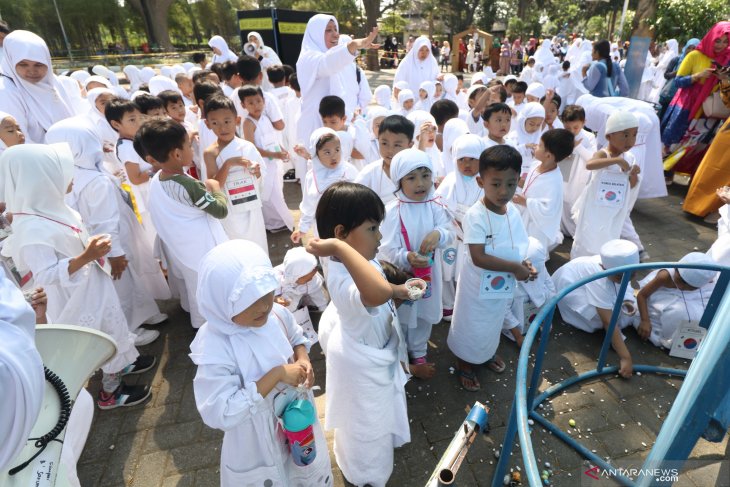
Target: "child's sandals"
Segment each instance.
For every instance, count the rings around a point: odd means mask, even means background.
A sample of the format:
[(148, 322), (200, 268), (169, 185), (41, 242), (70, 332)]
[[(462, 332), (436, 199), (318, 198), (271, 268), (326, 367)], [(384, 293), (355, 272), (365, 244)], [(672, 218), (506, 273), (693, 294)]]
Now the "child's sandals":
[(466, 390), (470, 392), (475, 392), (481, 390), (480, 384), (473, 369), (468, 371), (461, 368), (457, 365), (456, 369), (456, 373), (459, 379), (460, 385)]
[(486, 366), (492, 371), (499, 374), (503, 373), (506, 369), (506, 365), (502, 358), (496, 355), (494, 357), (486, 362)]

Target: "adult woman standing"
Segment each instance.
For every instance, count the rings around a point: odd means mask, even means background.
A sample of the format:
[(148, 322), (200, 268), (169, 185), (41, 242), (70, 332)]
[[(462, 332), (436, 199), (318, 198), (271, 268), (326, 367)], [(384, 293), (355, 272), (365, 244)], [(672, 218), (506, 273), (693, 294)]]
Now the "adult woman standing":
[(339, 39), (338, 23), (334, 16), (323, 14), (317, 14), (308, 21), (299, 57), (296, 64), (299, 84), (301, 89), (301, 110), (297, 128), (297, 142), (304, 145), (308, 143), (310, 134), (317, 128), (322, 126), (320, 117), (316, 116), (322, 98), (330, 94), (330, 76), (348, 67), (354, 60), (358, 50), (379, 46), (372, 43), (378, 32), (377, 27), (373, 29), (369, 36), (365, 38), (352, 40), (348, 44), (338, 45)]
[(407, 82), (410, 89), (416, 93), (423, 81), (435, 81), (439, 75), (439, 69), (437, 59), (432, 55), (431, 48), (431, 43), (427, 36), (421, 36), (416, 39), (412, 48), (406, 55), (400, 63), (394, 77), (394, 84), (403, 81)]
[(56, 122), (74, 116), (74, 110), (65, 100), (71, 99), (71, 95), (67, 93), (62, 84), (53, 73), (50, 53), (44, 40), (33, 32), (17, 30), (9, 34), (4, 40), (4, 57), (0, 65), (0, 110), (8, 113), (16, 119), (26, 137), (26, 142), (43, 143), (47, 129)]
[(659, 117), (661, 121), (667, 109), (677, 90), (675, 83), (678, 69), (687, 54), (696, 48), (701, 39), (691, 38), (685, 45), (681, 54), (670, 61), (664, 74), (664, 77), (667, 81), (661, 91), (659, 98), (659, 103), (661, 106)]
[(227, 43), (224, 38), (218, 35), (212, 36), (208, 42), (209, 47), (214, 51), (214, 55), (210, 64), (223, 63), (228, 61), (237, 62), (238, 56), (235, 52), (231, 51)]
[(523, 52), (521, 44), (521, 38), (518, 37), (512, 45), (510, 61), (511, 74), (515, 75), (519, 75), (522, 70)]
[(672, 144), (680, 141), (689, 127), (691, 121), (702, 116), (702, 105), (705, 99), (709, 97), (718, 81), (727, 79), (727, 75), (719, 72), (713, 66), (713, 62), (721, 66), (726, 66), (730, 60), (730, 22), (724, 21), (718, 23), (710, 29), (697, 46), (695, 50), (689, 53), (681, 63), (675, 79), (675, 85), (678, 89), (667, 110), (662, 120), (662, 142), (667, 152)]
[(450, 69), (451, 60), (450, 62), (451, 50), (449, 42), (445, 40), (442, 45), (440, 52), (441, 60), (441, 64), (442, 72), (444, 69), (448, 72)]
[(270, 66), (279, 65), (283, 63), (274, 49), (265, 45), (262, 36), (257, 32), (253, 31), (248, 33), (247, 37), (247, 41), (255, 45), (259, 54), (266, 62), (266, 66), (262, 65), (264, 69)]
[(627, 81), (619, 65), (611, 60), (610, 53), (610, 44), (608, 40), (602, 40), (594, 44), (592, 54), (593, 62), (588, 66), (582, 67), (583, 81), (584, 88), (588, 90), (591, 95), (598, 97), (616, 96), (616, 90), (623, 96), (628, 96), (629, 90)]
[(508, 38), (504, 38), (502, 44), (500, 51), (500, 57), (499, 70), (501, 75), (504, 76), (510, 74), (510, 68), (511, 50)]

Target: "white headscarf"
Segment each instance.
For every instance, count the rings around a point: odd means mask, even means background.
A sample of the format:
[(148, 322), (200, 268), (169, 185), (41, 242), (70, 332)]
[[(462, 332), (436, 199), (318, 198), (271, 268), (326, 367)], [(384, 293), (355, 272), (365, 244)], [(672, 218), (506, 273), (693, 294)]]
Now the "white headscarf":
[(514, 135), (511, 137), (519, 144), (538, 144), (542, 133), (539, 129), (532, 133), (527, 133), (525, 126), (526, 120), (530, 118), (545, 118), (545, 109), (539, 102), (531, 102), (526, 104), (513, 124), (514, 130)]
[[(715, 277), (717, 272), (712, 270), (680, 268), (678, 271), (682, 279), (688, 284), (696, 288), (700, 288), (711, 282)], [(686, 264), (716, 264), (707, 254), (698, 252), (691, 252), (680, 259), (679, 263)]]
[[(0, 111), (0, 124), (6, 118), (10, 117), (15, 118), (11, 115), (5, 112)], [(8, 148), (6, 144), (1, 140), (0, 141), (0, 155)], [(3, 200), (1, 199), (0, 199), (1, 202)]]
[(147, 67), (143, 67), (140, 71), (140, 77), (143, 83), (148, 83), (152, 77), (156, 75), (156, 73), (152, 67), (146, 66)]
[(611, 43), (610, 50), (610, 57), (612, 61), (618, 63), (621, 59), (621, 57), (618, 44), (614, 42), (615, 43)]
[(442, 160), (446, 175), (455, 170), (455, 162), (452, 153), (452, 147), (458, 137), (469, 133), (468, 125), (462, 120), (458, 118), (454, 118), (447, 121), (444, 127), (442, 135)]
[(340, 163), (334, 168), (330, 168), (323, 165), (320, 161), (316, 153), (316, 146), (318, 141), (324, 136), (328, 134), (332, 134), (339, 140), (336, 132), (329, 128), (325, 127), (317, 128), (311, 135), (308, 149), (311, 156), (312, 168), (316, 182), (317, 191), (321, 194), (327, 188), (334, 183), (345, 179), (346, 165), (344, 155), (342, 155)]
[(540, 46), (532, 57), (535, 59), (536, 65), (541, 64), (544, 66), (548, 66), (551, 64), (557, 63), (557, 60), (553, 54), (551, 48), (552, 43), (549, 39), (545, 39), (541, 42)]
[[(394, 83), (401, 81), (407, 81), (410, 86), (419, 86), (424, 81), (434, 81), (439, 73), (438, 62), (431, 52), (431, 43), (427, 36), (420, 36), (415, 41), (411, 49), (400, 63), (397, 69), (394, 79)], [(429, 54), (425, 61), (418, 60), (418, 52), (422, 46), (426, 46), (429, 50)]]
[(87, 77), (83, 83), (84, 89), (89, 90), (89, 85), (94, 82), (102, 84), (105, 88), (112, 89), (112, 85), (109, 80), (102, 76), (96, 75)]
[(325, 44), (324, 37), (324, 33), (329, 22), (333, 21), (339, 32), (339, 26), (337, 20), (334, 16), (325, 14), (315, 14), (308, 22), (306, 27), (299, 57), (296, 64), (298, 79), (302, 94), (310, 91), (316, 79), (316, 70), (312, 69), (312, 59), (317, 56), (326, 53), (328, 49)]
[[(435, 89), (435, 84), (430, 81), (425, 81), (420, 84), (419, 91), (417, 107), (420, 110), (430, 111), (430, 109), (434, 101)], [(427, 92), (427, 97), (425, 100), (420, 98), (420, 90), (422, 89)]]
[(78, 70), (73, 72), (68, 76), (77, 81), (83, 86), (85, 86), (85, 81), (92, 75), (85, 70)]
[(227, 61), (237, 62), (238, 56), (232, 51), (229, 48), (226, 41), (220, 35), (215, 35), (208, 41), (208, 45), (212, 48), (216, 48), (220, 50), (221, 54), (214, 54), (212, 60), (211, 64), (219, 63), (223, 63)]
[[(452, 146), (451, 150), (455, 166), (459, 158), (468, 157), (478, 159), (486, 147), (485, 141), (482, 137), (472, 134), (465, 134), (458, 137)], [(457, 168), (455, 171), (454, 199), (458, 202), (467, 202), (471, 203), (477, 200), (482, 193), (482, 189), (479, 186), (476, 180), (476, 175), (467, 177), (459, 173)]]
[[(45, 130), (59, 120), (73, 116), (74, 111), (66, 102), (67, 95), (61, 83), (54, 74), (49, 50), (44, 40), (32, 32), (21, 30), (15, 30), (6, 36), (3, 44), (5, 56), (0, 63), (0, 72), (12, 81), (21, 96), (20, 102), (25, 106), (27, 121), (33, 120)], [(37, 83), (32, 83), (24, 80), (17, 74), (15, 66), (23, 60), (27, 60), (44, 64), (48, 67), (47, 75)]]
[(398, 103), (402, 108), (403, 103), (409, 100), (413, 100), (415, 103), (415, 96), (412, 90), (408, 89), (404, 90), (401, 90), (398, 95)]
[(87, 118), (93, 125), (101, 142), (115, 143), (118, 139), (118, 134), (111, 126), (107, 120), (104, 113), (100, 112), (96, 106), (96, 99), (103, 94), (107, 94), (116, 95), (112, 90), (105, 88), (94, 88), (87, 93), (87, 101), (90, 106), (86, 116)]
[(262, 37), (258, 32), (252, 31), (247, 34), (246, 39), (250, 36), (256, 37), (259, 43), (259, 51), (262, 56), (268, 60), (270, 65), (280, 65), (283, 63), (274, 49), (268, 46), (266, 46)]
[(283, 271), (282, 274), (286, 284), (294, 285), (297, 280), (311, 272), (317, 267), (317, 260), (315, 256), (307, 252), (304, 247), (294, 247), (286, 252), (283, 263), (281, 267)]
[[(43, 401), (45, 386), (45, 380), (42, 360), (35, 346), (35, 313), (25, 299), (22, 293), (5, 275), (4, 271), (0, 268), (0, 341), (0, 391), (0, 410), (2, 414), (0, 421), (0, 437), (3, 441), (0, 445), (0, 472), (16, 466), (9, 463), (19, 455), (24, 447), (37, 420)], [(21, 457), (18, 462), (27, 460)]]
[(151, 78), (148, 83), (148, 87), (150, 92), (153, 96), (157, 96), (161, 92), (167, 90), (172, 90), (178, 92), (180, 91), (177, 83), (167, 76), (157, 75)]
[(66, 93), (69, 97), (67, 101), (73, 110), (75, 115), (80, 115), (88, 111), (88, 105), (81, 95), (81, 87), (78, 81), (70, 77), (61, 75), (56, 77), (63, 86)]
[(374, 129), (374, 123), (377, 118), (382, 117), (387, 117), (391, 112), (387, 109), (383, 107), (376, 105), (369, 108), (367, 112), (367, 117), (368, 127), (372, 138), (375, 138)]
[(133, 65), (128, 65), (124, 67), (123, 72), (130, 84), (130, 93), (136, 92), (138, 88), (143, 82), (139, 68)]
[(391, 102), (392, 94), (390, 86), (386, 85), (379, 85), (374, 91), (374, 97), (376, 102), (379, 106), (383, 107), (388, 110), (392, 109), (391, 108)]
[[(391, 180), (398, 186), (400, 186), (400, 180), (413, 171), (422, 167), (427, 167), (433, 174), (433, 167), (430, 159), (426, 153), (417, 149), (411, 148), (403, 150), (394, 156), (391, 162), (390, 169)], [(401, 201), (412, 201), (403, 194), (401, 189), (395, 194)], [(433, 193), (434, 189), (433, 185), (429, 193), (429, 198)]]
[[(266, 324), (260, 327), (253, 327), (238, 325), (232, 322), (232, 318), (246, 309), (259, 299), (277, 288), (276, 275), (266, 254), (257, 244), (246, 240), (238, 239), (225, 242), (215, 247), (202, 258), (198, 271), (197, 297), (201, 313), (208, 322), (203, 326), (217, 333), (228, 336), (237, 363), (226, 365), (237, 366), (246, 365), (246, 369), (240, 370), (246, 384), (257, 380), (273, 368), (286, 363), (294, 352), (273, 311)], [(197, 365), (220, 363), (219, 351), (196, 346), (195, 342), (190, 356)]]
[(425, 123), (430, 122), (435, 128), (436, 126), (435, 118), (428, 112), (423, 110), (413, 110), (408, 114), (407, 119), (411, 121), (414, 125), (414, 131), (413, 140), (414, 142), (418, 141), (420, 134), (421, 128)]
[(678, 43), (676, 39), (669, 39), (666, 43), (666, 50), (662, 54), (657, 64), (657, 69), (662, 71), (662, 73), (665, 71), (670, 61), (679, 55)]
[(112, 86), (119, 86), (118, 79), (115, 73), (105, 66), (101, 65), (96, 65), (91, 69), (95, 74), (101, 76), (105, 78), (110, 82)]
[(105, 177), (102, 164), (104, 155), (102, 146), (94, 127), (81, 117), (73, 117), (54, 124), (48, 131), (46, 135), (46, 143), (51, 144), (67, 143), (72, 153), (75, 166), (73, 192), (77, 193), (83, 190), (87, 184), (97, 177)]
[(454, 75), (450, 73), (444, 75), (442, 83), (444, 94), (443, 99), (451, 100), (458, 104), (458, 94), (457, 96), (458, 78)]
[(582, 38), (575, 38), (572, 42), (566, 53), (565, 60), (570, 62), (571, 66), (577, 62), (581, 52), (581, 48)]
[(525, 93), (526, 95), (535, 96), (539, 99), (546, 95), (546, 91), (545, 86), (539, 82), (532, 82), (528, 87)]

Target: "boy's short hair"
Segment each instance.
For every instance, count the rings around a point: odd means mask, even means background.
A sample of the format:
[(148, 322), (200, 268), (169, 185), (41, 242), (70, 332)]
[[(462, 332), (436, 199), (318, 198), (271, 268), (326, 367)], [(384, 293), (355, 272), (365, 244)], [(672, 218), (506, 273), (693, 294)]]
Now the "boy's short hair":
[(281, 66), (285, 73), (285, 82), (289, 82), (290, 77), (295, 73), (295, 69), (291, 65), (285, 64)]
[(165, 90), (159, 93), (157, 96), (162, 102), (166, 110), (169, 104), (181, 103), (183, 102), (182, 95), (178, 91), (172, 90)]
[(483, 91), (487, 89), (485, 85), (474, 85), (474, 89), (469, 93), (468, 100), (475, 100), (485, 92)]
[(534, 65), (536, 61), (535, 61), (534, 57), (529, 57), (527, 61), (527, 65)]
[(125, 113), (136, 111), (141, 111), (138, 105), (133, 101), (115, 97), (110, 100), (106, 105), (104, 115), (110, 126), (112, 121), (121, 122), (122, 119)]
[(187, 132), (183, 125), (169, 118), (154, 118), (145, 122), (140, 128), (138, 132), (139, 138), (143, 152), (159, 163), (163, 164), (169, 160), (170, 154), (174, 149), (182, 149), (188, 138)]
[(223, 94), (220, 94), (215, 94), (206, 99), (204, 106), (204, 111), (206, 115), (213, 111), (220, 110), (230, 110), (237, 117), (237, 111), (235, 106), (232, 100)]
[(546, 150), (552, 154), (555, 157), (556, 161), (561, 161), (572, 154), (574, 147), (574, 135), (568, 130), (560, 128), (561, 129), (552, 129), (547, 131), (542, 134), (541, 139)]
[(483, 151), (479, 159), (479, 171), (480, 175), (485, 173), (490, 168), (500, 171), (511, 169), (520, 175), (522, 163), (522, 158), (520, 154), (514, 147), (507, 145), (496, 145)]
[(504, 86), (507, 87), (511, 85), (512, 85), (511, 90), (512, 88), (513, 93), (516, 85), (517, 85), (518, 81), (518, 80), (514, 78), (510, 78), (504, 82)]
[(201, 52), (197, 52), (192, 55), (192, 60), (195, 64), (199, 64), (204, 61), (205, 61), (206, 57), (206, 54)]
[[(553, 93), (553, 96), (551, 102), (555, 104), (559, 110), (562, 100), (560, 96), (556, 93)], [(540, 102), (542, 104), (546, 101), (547, 97), (548, 96), (545, 96), (541, 97)]]
[(567, 61), (567, 60), (562, 63), (562, 69), (565, 71), (569, 70), (571, 65), (570, 61)]
[(317, 206), (315, 217), (320, 238), (335, 238), (335, 229), (338, 225), (342, 225), (346, 234), (367, 221), (371, 220), (379, 224), (383, 219), (385, 214), (385, 208), (381, 199), (372, 189), (360, 184), (348, 182), (337, 182), (324, 191)]
[(205, 81), (205, 79), (213, 72), (209, 69), (200, 69), (202, 70), (195, 71), (192, 76), (192, 80), (194, 84)]
[(457, 79), (458, 80), (464, 81), (464, 77), (462, 73), (456, 73), (455, 76)]
[(139, 91), (148, 93), (150, 92), (148, 83), (141, 83), (137, 89), (137, 91)]
[(395, 134), (402, 134), (406, 136), (410, 142), (413, 138), (415, 127), (414, 123), (409, 120), (404, 116), (400, 115), (390, 115), (385, 117), (381, 123), (379, 130), (379, 135), (388, 132)]
[(511, 108), (505, 103), (493, 103), (485, 108), (482, 114), (482, 119), (485, 121), (489, 121), (490, 117), (494, 114), (499, 113), (509, 113), (511, 117), (512, 112)]
[(562, 122), (571, 122), (576, 121), (585, 122), (586, 115), (583, 107), (579, 105), (567, 105), (564, 110), (562, 116)]
[(486, 86), (489, 88), (496, 86), (504, 86), (503, 82), (501, 80), (497, 79), (492, 79), (487, 82)]
[(222, 89), (218, 85), (213, 82), (209, 81), (205, 81), (200, 83), (195, 84), (193, 88), (193, 94), (196, 104), (200, 99), (204, 102), (211, 96), (219, 93), (223, 94)]
[(134, 101), (138, 106), (141, 113), (146, 114), (150, 111), (156, 109), (160, 108), (164, 109), (165, 107), (161, 99), (156, 96), (147, 93), (143, 93), (135, 97)]
[(177, 73), (175, 76), (175, 81), (178, 85), (182, 83), (185, 80), (193, 80), (185, 73)]
[(506, 88), (502, 85), (500, 84), (496, 88), (500, 98), (500, 102), (502, 103), (506, 102), (508, 95)]
[(528, 86), (527, 82), (521, 81), (517, 81), (512, 89), (512, 93), (522, 94), (526, 93)]
[(218, 76), (219, 80), (223, 81), (224, 77), (222, 71), (222, 63), (214, 63), (210, 65), (210, 70), (215, 74)]
[(264, 97), (262, 89), (258, 85), (248, 85), (241, 86), (238, 90), (238, 94), (239, 100), (243, 103), (246, 98), (254, 96), (259, 95), (263, 98)]
[(286, 73), (282, 65), (276, 65), (268, 68), (267, 73), (268, 78), (271, 83), (279, 83), (285, 81)]
[(291, 88), (296, 91), (301, 91), (301, 89), (298, 80), (298, 76), (296, 72), (289, 76), (289, 83)]
[(458, 106), (453, 100), (443, 99), (433, 103), (430, 109), (430, 113), (434, 118), (438, 126), (442, 126), (449, 120), (458, 116), (459, 112)]
[(146, 159), (147, 154), (142, 144), (141, 137), (141, 130), (138, 130), (133, 140), (133, 147), (135, 151), (141, 158)]
[(230, 61), (226, 61), (220, 65), (220, 71), (219, 76), (221, 76), (221, 79), (227, 82), (231, 80), (234, 76), (238, 74), (236, 63)]
[(345, 103), (343, 99), (334, 95), (329, 95), (322, 98), (319, 105), (319, 113), (322, 118), (332, 116), (345, 117)]
[(236, 66), (238, 71), (239, 76), (243, 79), (244, 83), (250, 83), (256, 80), (261, 72), (261, 66), (257, 58), (247, 55), (241, 55), (236, 62)]

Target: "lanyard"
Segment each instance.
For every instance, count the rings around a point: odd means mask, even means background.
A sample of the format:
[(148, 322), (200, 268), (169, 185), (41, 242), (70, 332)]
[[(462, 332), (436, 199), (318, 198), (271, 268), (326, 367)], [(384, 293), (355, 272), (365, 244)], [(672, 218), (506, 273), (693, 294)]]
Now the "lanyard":
[(525, 185), (523, 191), (523, 195), (526, 195), (528, 190), (533, 183), (537, 179), (544, 174), (545, 174), (552, 171), (556, 169), (552, 169), (549, 171), (544, 172), (546, 173), (539, 172), (537, 169), (532, 173), (533, 177), (531, 177)]
[(79, 234), (81, 233), (81, 229), (77, 227), (67, 224), (45, 216), (36, 214), (29, 213), (17, 212), (12, 215), (34, 216), (42, 218), (59, 224), (65, 226), (69, 228), (76, 233)]
[[(494, 234), (490, 216), (490, 210), (485, 207), (486, 213), (489, 226), (490, 230), (490, 235), (487, 236), (487, 238), (491, 238), (491, 245), (493, 250), (495, 250), (494, 239), (495, 235)], [(505, 216), (507, 222), (510, 238), (511, 243), (511, 247), (514, 251), (514, 243), (511, 229), (511, 225), (509, 217), (509, 212), (507, 209)]]
[[(689, 310), (684, 291), (681, 289), (679, 287), (675, 281), (674, 275), (672, 275), (672, 280), (674, 284), (680, 292), (685, 308), (686, 314), (687, 312), (688, 321), (692, 321), (691, 319)], [(698, 288), (699, 294), (700, 294), (700, 298), (703, 310), (705, 306), (701, 288)]]

